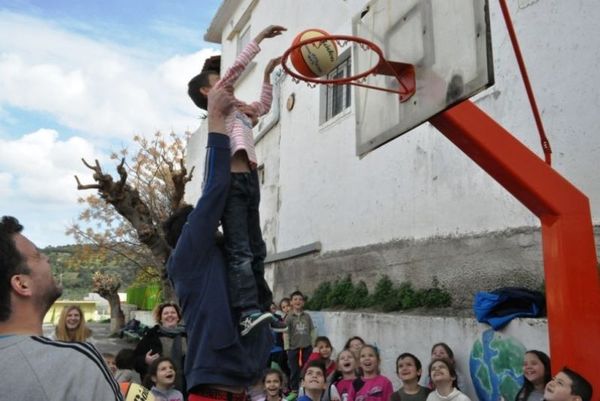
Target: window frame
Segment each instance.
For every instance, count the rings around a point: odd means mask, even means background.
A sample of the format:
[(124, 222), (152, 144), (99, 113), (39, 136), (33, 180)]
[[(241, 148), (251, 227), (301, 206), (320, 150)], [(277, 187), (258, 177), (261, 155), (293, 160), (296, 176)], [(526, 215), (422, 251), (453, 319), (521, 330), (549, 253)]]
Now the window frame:
[[(325, 124), (346, 113), (343, 113), (352, 107), (352, 94), (351, 85), (321, 85), (320, 102), (320, 125)], [(337, 77), (349, 77), (352, 73), (352, 64), (351, 49), (348, 49), (339, 56), (335, 66), (326, 76), (327, 79), (334, 79)]]

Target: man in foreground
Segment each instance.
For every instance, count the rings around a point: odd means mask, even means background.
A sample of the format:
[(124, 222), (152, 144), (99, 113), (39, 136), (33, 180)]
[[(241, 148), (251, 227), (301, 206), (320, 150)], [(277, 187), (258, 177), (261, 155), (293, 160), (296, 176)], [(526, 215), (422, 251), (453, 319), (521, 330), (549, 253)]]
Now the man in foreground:
[(0, 224), (0, 400), (82, 401), (86, 400), (105, 401), (119, 401), (123, 399), (118, 386), (97, 350), (92, 345), (85, 343), (69, 343), (53, 341), (43, 337), (42, 320), (52, 304), (62, 294), (62, 288), (57, 285), (52, 275), (47, 256), (40, 252), (31, 241), (21, 234), (23, 228), (15, 217), (3, 216)]

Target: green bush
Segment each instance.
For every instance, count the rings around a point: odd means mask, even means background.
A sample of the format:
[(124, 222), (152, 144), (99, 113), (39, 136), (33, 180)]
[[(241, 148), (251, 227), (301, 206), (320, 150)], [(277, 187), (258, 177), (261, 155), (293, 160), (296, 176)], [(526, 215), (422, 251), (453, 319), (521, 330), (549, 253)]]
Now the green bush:
[(369, 295), (367, 286), (364, 281), (359, 281), (361, 282), (357, 283), (352, 292), (348, 293), (344, 301), (344, 305), (349, 309), (354, 309), (363, 308), (369, 306)]
[(308, 300), (305, 305), (307, 309), (317, 311), (328, 307), (328, 296), (331, 291), (331, 282), (324, 282), (319, 285), (313, 294)]
[(373, 294), (371, 296), (371, 305), (375, 306), (382, 305), (387, 302), (390, 302), (390, 298), (393, 298), (395, 295), (394, 285), (387, 275), (384, 275), (376, 284)]
[(416, 290), (409, 281), (402, 283), (396, 287), (388, 276), (382, 276), (376, 284), (373, 294), (369, 295), (368, 289), (364, 281), (360, 281), (357, 285), (353, 285), (352, 281), (349, 275), (341, 279), (337, 280), (332, 284), (328, 282), (324, 282), (317, 288), (312, 296), (306, 303), (306, 308), (310, 310), (320, 310), (332, 307), (340, 307), (352, 310), (358, 308), (371, 307), (384, 312), (388, 312), (422, 307), (433, 308), (451, 306), (451, 297), (449, 293), (440, 287), (436, 277), (432, 281), (432, 288)]
[(344, 278), (340, 280), (336, 280), (333, 285), (327, 297), (327, 302), (328, 306), (332, 307), (337, 306), (344, 306), (347, 299), (349, 295), (353, 293), (354, 289), (350, 276), (349, 275)]
[(429, 308), (444, 307), (451, 305), (451, 295), (442, 289), (438, 288), (430, 288), (419, 291), (419, 297), (422, 301), (422, 305)]
[(398, 289), (398, 293), (399, 303), (400, 309), (409, 309), (418, 307), (422, 305), (422, 303), (418, 295), (417, 291), (413, 288), (412, 284), (408, 282), (402, 283)]

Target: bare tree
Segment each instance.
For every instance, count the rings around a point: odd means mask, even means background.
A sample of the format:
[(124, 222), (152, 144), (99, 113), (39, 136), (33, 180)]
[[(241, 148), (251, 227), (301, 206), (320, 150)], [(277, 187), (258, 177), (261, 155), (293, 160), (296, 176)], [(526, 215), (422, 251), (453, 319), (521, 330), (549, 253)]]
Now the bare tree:
[(85, 223), (97, 222), (95, 228), (73, 224), (67, 231), (80, 243), (91, 243), (119, 254), (135, 263), (152, 278), (152, 271), (159, 272), (162, 281), (163, 299), (174, 299), (174, 294), (170, 282), (166, 279), (165, 266), (170, 250), (162, 232), (161, 225), (172, 212), (182, 206), (186, 183), (192, 179), (193, 169), (188, 172), (184, 164), (185, 148), (185, 141), (172, 132), (168, 138), (158, 131), (151, 140), (138, 136), (134, 136), (134, 142), (140, 147), (128, 161), (128, 152), (125, 148), (118, 154), (112, 154), (111, 159), (120, 161), (116, 167), (117, 179), (105, 172), (97, 159), (93, 165), (82, 159), (83, 164), (91, 170), (94, 183), (83, 185), (76, 175), (75, 179), (79, 190), (97, 190), (97, 194), (78, 200), (88, 206), (79, 216), (79, 220)]

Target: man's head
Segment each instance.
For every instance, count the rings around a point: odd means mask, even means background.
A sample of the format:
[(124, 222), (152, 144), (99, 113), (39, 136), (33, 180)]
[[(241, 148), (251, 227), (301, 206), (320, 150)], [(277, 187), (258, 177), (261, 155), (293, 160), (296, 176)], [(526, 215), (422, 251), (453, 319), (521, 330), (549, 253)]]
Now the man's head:
[(553, 377), (551, 381), (546, 384), (544, 395), (544, 399), (547, 401), (591, 401), (592, 393), (592, 386), (585, 378), (576, 372), (566, 367), (565, 367)]
[(220, 77), (219, 72), (214, 70), (205, 70), (191, 79), (188, 84), (188, 94), (196, 106), (204, 110), (208, 110), (208, 102), (207, 95), (211, 88), (219, 81)]
[(5, 321), (11, 318), (14, 306), (26, 303), (30, 304), (40, 314), (36, 317), (42, 318), (52, 304), (62, 293), (62, 289), (56, 283), (51, 273), (48, 257), (40, 252), (31, 241), (21, 234), (23, 228), (15, 217), (3, 216), (0, 225), (0, 321)]
[(162, 226), (166, 241), (171, 248), (175, 248), (180, 235), (187, 220), (189, 214), (193, 211), (193, 207), (190, 205), (186, 205), (174, 211), (169, 217), (163, 224)]
[[(162, 226), (166, 241), (171, 248), (175, 248), (184, 226), (187, 221), (189, 214), (195, 209), (190, 205), (185, 205), (174, 211), (162, 225)], [(224, 238), (221, 232), (217, 231), (215, 234), (215, 243), (219, 246), (224, 245)]]

